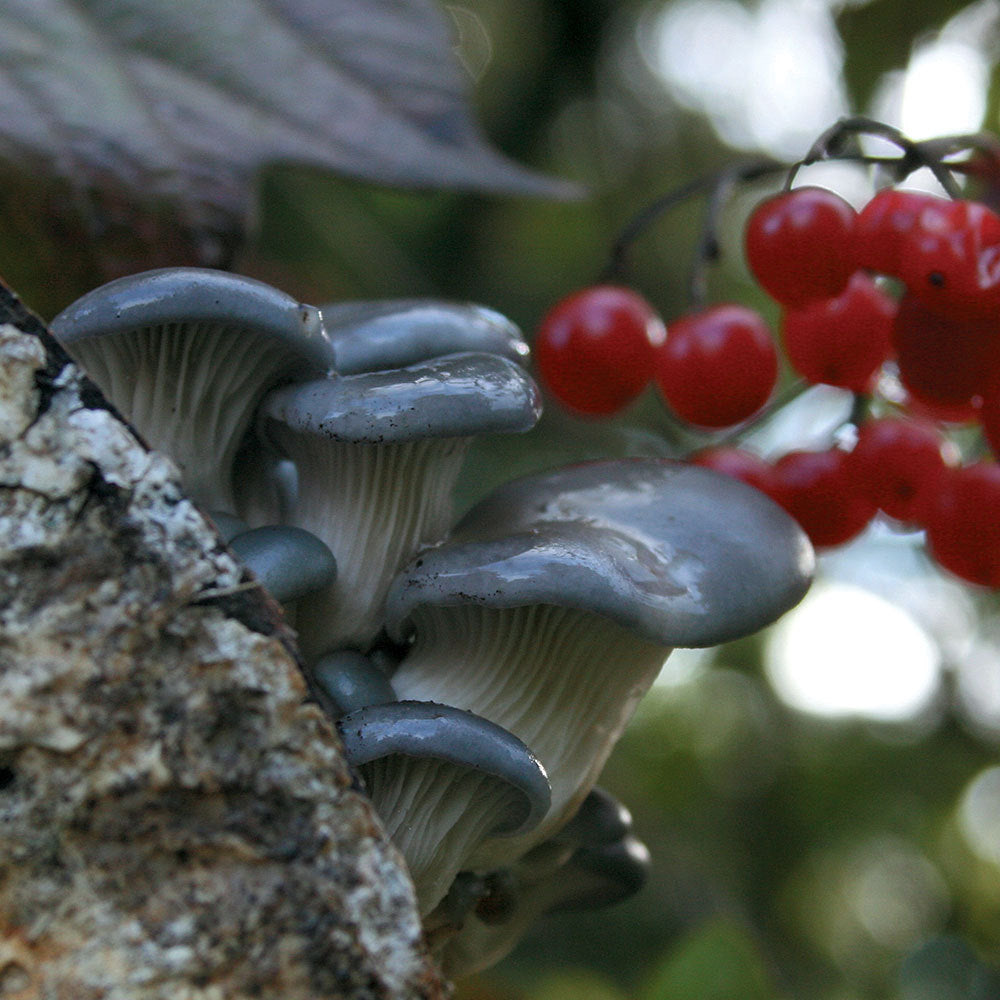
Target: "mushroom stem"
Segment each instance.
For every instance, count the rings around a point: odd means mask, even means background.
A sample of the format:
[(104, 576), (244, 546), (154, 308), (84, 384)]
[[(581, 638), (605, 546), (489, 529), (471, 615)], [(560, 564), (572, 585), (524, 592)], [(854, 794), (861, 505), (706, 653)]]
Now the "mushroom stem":
[(437, 700), (474, 712), (510, 731), (530, 747), (548, 771), (552, 785), (552, 808), (539, 826), (524, 837), (488, 842), (489, 865), (505, 864), (552, 835), (575, 812), (592, 787), (609, 754), (671, 650), (591, 613), (549, 605), (496, 609), (475, 605), (440, 607), (424, 605), (414, 610), (415, 644), (391, 680), (400, 699)]
[(303, 599), (299, 605), (299, 642), (307, 661), (334, 649), (350, 646), (365, 650), (382, 628), (385, 594), (393, 577), (414, 552), (441, 540), (451, 520), (451, 488), (468, 446), (469, 438), (443, 438), (416, 440), (395, 444), (373, 444), (310, 438), (273, 428), (272, 435), (301, 468), (310, 472), (300, 476), (298, 501), (290, 520), (321, 538), (332, 550), (339, 570), (336, 583)]

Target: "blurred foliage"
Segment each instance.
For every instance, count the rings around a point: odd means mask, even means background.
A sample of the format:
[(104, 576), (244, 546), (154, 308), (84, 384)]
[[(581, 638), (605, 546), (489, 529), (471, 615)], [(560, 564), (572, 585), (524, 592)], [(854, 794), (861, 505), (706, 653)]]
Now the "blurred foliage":
[[(998, 733), (973, 726), (957, 709), (953, 672), (929, 716), (896, 725), (813, 718), (785, 708), (766, 679), (759, 639), (716, 650), (647, 698), (601, 781), (633, 809), (638, 834), (653, 850), (651, 883), (637, 897), (604, 912), (547, 918), (503, 964), (458, 986), (457, 1000), (700, 1000), (787, 997), (827, 1000), (982, 1000), (1000, 997), (1000, 868), (972, 854), (958, 827), (957, 805), (970, 782), (997, 759)], [(530, 330), (555, 299), (600, 275), (616, 235), (630, 217), (654, 198), (737, 156), (702, 117), (679, 106), (641, 57), (637, 29), (664, 7), (656, 0), (460, 0), (467, 64), (480, 70), (475, 97), (487, 133), (504, 152), (536, 170), (587, 184), (589, 198), (558, 202), (441, 192), (419, 194), (387, 190), (296, 166), (271, 166), (260, 178), (255, 234), (236, 265), (310, 301), (431, 294), (487, 302)], [(619, 419), (595, 425), (550, 409), (539, 428), (523, 438), (480, 442), (459, 490), (462, 508), (501, 480), (529, 469), (596, 455), (678, 454), (693, 444), (649, 397)], [(845, 0), (832, 6), (845, 51), (845, 85), (855, 111), (865, 111), (885, 73), (903, 69), (915, 42), (941, 26), (963, 6), (952, 0)], [(669, 317), (686, 308), (689, 263), (700, 225), (700, 204), (678, 206), (639, 240), (629, 256), (629, 279)], [(736, 197), (726, 215), (722, 264), (711, 280), (714, 297), (736, 296), (775, 315), (744, 273), (738, 246), (740, 224), (765, 184)], [(45, 247), (11, 280), (49, 307), (60, 270)], [(996, 129), (1000, 86), (994, 62), (987, 124)], [(995, 598), (981, 595), (982, 607), (996, 609)]]

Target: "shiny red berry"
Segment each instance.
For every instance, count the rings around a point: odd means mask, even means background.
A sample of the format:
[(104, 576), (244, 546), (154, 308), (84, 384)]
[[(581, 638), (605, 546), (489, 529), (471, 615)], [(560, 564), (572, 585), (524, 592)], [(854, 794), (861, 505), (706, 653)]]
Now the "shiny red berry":
[(946, 470), (947, 443), (935, 425), (926, 421), (904, 418), (886, 417), (866, 421), (860, 428), (856, 444), (846, 460), (848, 469), (859, 491), (888, 515), (901, 521), (914, 522), (921, 520), (928, 499), (934, 495)]
[(777, 350), (766, 323), (758, 313), (741, 305), (723, 304), (681, 317), (669, 325), (665, 342), (656, 352), (654, 380), (668, 406), (684, 421), (703, 427), (715, 428), (731, 426), (750, 418), (763, 407), (774, 389), (778, 372)]
[(1000, 588), (1000, 465), (991, 462), (981, 462), (948, 471), (929, 507), (924, 523), (927, 531), (927, 545), (933, 557), (943, 567), (968, 582), (994, 588)]
[(856, 392), (866, 392), (873, 377), (891, 352), (890, 336), (896, 311), (896, 301), (880, 289), (871, 277), (862, 272), (856, 272), (843, 292), (835, 298), (814, 301), (798, 308), (785, 309), (782, 326), (785, 352), (791, 366), (808, 381), (846, 388)]
[(953, 319), (976, 320), (994, 317), (1000, 308), (1000, 217), (983, 205), (972, 201), (935, 198), (921, 209), (911, 230), (907, 235), (895, 274), (905, 283), (909, 292), (929, 308)]
[(580, 414), (597, 416), (613, 414), (635, 400), (648, 384), (652, 376), (656, 344), (662, 343), (665, 334), (663, 324), (653, 307), (634, 291), (622, 287), (605, 285), (586, 288), (563, 299), (550, 310), (540, 325), (534, 345), (534, 355), (541, 380), (561, 403)]
[(1000, 378), (996, 378), (987, 388), (978, 415), (984, 434), (996, 459), (1000, 462)]
[(691, 455), (688, 460), (693, 464), (712, 469), (723, 474), (740, 480), (769, 495), (773, 493), (773, 475), (771, 465), (764, 459), (754, 453), (738, 447), (719, 445), (703, 449)]
[(856, 266), (892, 276), (898, 276), (902, 259), (922, 211), (929, 206), (936, 204), (941, 199), (926, 193), (888, 188), (880, 191), (862, 208), (857, 217), (854, 248)]
[(837, 449), (821, 451), (793, 451), (785, 454), (774, 463), (772, 473), (774, 488), (773, 498), (797, 521), (817, 548), (837, 546), (859, 535), (870, 522), (876, 511), (875, 505), (857, 489), (847, 467), (847, 453)]
[(994, 357), (1000, 349), (1000, 321), (995, 319), (977, 321), (953, 319), (931, 310), (907, 293), (901, 298), (892, 331), (892, 340), (903, 385), (914, 397), (931, 407), (960, 408), (973, 404), (985, 389), (985, 382)]
[(813, 300), (834, 297), (842, 292), (855, 268), (853, 244), (856, 212), (844, 199), (827, 189), (816, 187), (802, 187), (770, 197), (755, 208), (745, 227), (745, 247), (747, 262), (755, 278), (770, 295), (783, 304), (797, 306)]

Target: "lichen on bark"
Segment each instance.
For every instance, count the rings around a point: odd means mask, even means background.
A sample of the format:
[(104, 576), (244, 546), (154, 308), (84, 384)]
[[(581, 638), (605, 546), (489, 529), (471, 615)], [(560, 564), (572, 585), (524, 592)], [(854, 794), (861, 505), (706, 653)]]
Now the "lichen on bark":
[(366, 799), (353, 783), (331, 723), (308, 697), (292, 638), (278, 608), (219, 541), (211, 524), (183, 494), (170, 461), (147, 450), (13, 296), (0, 292), (0, 829), (0, 997), (21, 1000), (239, 1000), (243, 998), (438, 998), (448, 993), (425, 950), (409, 878)]

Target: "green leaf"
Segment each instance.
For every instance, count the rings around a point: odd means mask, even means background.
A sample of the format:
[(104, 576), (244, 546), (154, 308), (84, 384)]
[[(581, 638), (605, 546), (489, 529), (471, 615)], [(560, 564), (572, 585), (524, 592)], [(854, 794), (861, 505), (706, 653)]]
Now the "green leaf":
[(673, 947), (663, 964), (652, 976), (647, 986), (641, 993), (641, 1000), (776, 1000), (777, 995), (764, 968), (764, 963), (754, 944), (741, 928), (730, 920), (716, 919), (698, 928)]

